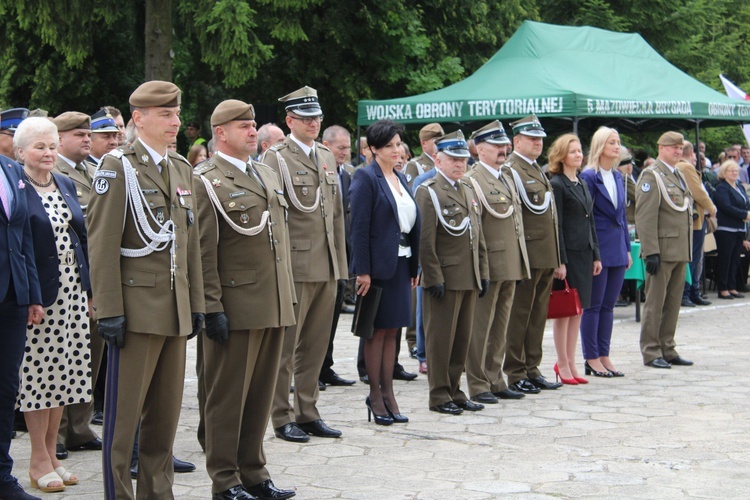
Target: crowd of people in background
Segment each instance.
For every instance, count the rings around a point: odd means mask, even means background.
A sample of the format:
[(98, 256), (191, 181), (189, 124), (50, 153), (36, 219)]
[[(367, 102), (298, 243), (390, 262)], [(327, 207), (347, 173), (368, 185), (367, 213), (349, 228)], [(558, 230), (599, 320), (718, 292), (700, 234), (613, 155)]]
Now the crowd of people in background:
[[(218, 103), (210, 118), (211, 139), (204, 139), (199, 121), (186, 122), (186, 157), (175, 152), (180, 128), (180, 89), (168, 82), (152, 81), (139, 86), (130, 97), (131, 121), (109, 105), (90, 115), (71, 110), (49, 119), (43, 111), (14, 108), (0, 113), (0, 221), (3, 225), (0, 254), (0, 319), (8, 330), (0, 356), (0, 498), (31, 499), (11, 474), (10, 437), (12, 426), (28, 429), (31, 442), (30, 485), (44, 492), (60, 492), (80, 479), (62, 465), (69, 451), (102, 450), (105, 498), (134, 498), (131, 477), (138, 478), (136, 495), (172, 498), (173, 474), (196, 468), (170, 454), (182, 403), (187, 341), (197, 336), (200, 422), (197, 439), (204, 451), (214, 499), (290, 498), (295, 492), (276, 488), (265, 466), (263, 439), (269, 420), (278, 439), (304, 444), (313, 437), (341, 438), (342, 432), (327, 425), (316, 406), (327, 385), (353, 386), (334, 370), (334, 344), (340, 313), (360, 309), (354, 321), (370, 321), (361, 338), (357, 367), (360, 379), (369, 385), (367, 416), (380, 426), (410, 421), (396, 399), (393, 381), (417, 379), (398, 362), (402, 340), (428, 380), (427, 409), (454, 416), (568, 385), (589, 384), (585, 376), (623, 377), (610, 353), (615, 307), (638, 299), (625, 273), (636, 261), (645, 267), (645, 302), (640, 345), (644, 366), (666, 369), (694, 364), (677, 353), (675, 335), (679, 308), (710, 305), (700, 284), (709, 270), (720, 300), (742, 299), (747, 276), (750, 146), (730, 145), (714, 163), (676, 131), (660, 135), (656, 158), (630, 154), (616, 129), (600, 127), (587, 145), (574, 133), (559, 135), (547, 150), (547, 165), (541, 166), (547, 132), (534, 114), (515, 120), (507, 133), (500, 120), (483, 124), (466, 138), (461, 130), (446, 133), (438, 122), (425, 125), (419, 132), (420, 155), (412, 154), (401, 125), (384, 119), (369, 126), (352, 156), (353, 136), (341, 125), (322, 127), (323, 113), (316, 90), (306, 86), (280, 98), (288, 133), (272, 122), (257, 128), (252, 104), (232, 99)], [(582, 313), (553, 320), (555, 382), (542, 374), (542, 344), (551, 290), (576, 288)], [(718, 254), (707, 271), (704, 250), (709, 233)], [(101, 440), (90, 424), (103, 424)], [(366, 301), (373, 315), (363, 320)]]

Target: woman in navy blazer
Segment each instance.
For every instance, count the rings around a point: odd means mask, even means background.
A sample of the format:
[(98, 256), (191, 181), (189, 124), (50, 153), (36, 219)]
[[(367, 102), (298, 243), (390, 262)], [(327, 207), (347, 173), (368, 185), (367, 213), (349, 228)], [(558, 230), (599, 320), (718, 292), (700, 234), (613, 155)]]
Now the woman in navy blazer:
[(717, 208), (718, 227), (714, 233), (717, 246), (718, 257), (716, 263), (716, 271), (718, 298), (723, 299), (743, 298), (744, 294), (738, 292), (736, 286), (740, 257), (746, 232), (746, 223), (750, 218), (750, 207), (744, 188), (738, 181), (740, 167), (733, 159), (722, 164), (718, 172), (719, 182), (712, 198)]
[(617, 169), (620, 159), (620, 139), (617, 131), (607, 127), (601, 127), (593, 134), (589, 156), (589, 163), (580, 176), (587, 184), (593, 200), (594, 218), (602, 265), (602, 272), (593, 278), (591, 301), (590, 306), (584, 310), (581, 326), (581, 335), (586, 374), (609, 377), (624, 375), (616, 370), (609, 357), (611, 336), (613, 327), (613, 308), (623, 285), (625, 271), (632, 265), (629, 234), (626, 211), (627, 201), (622, 176)]
[(372, 285), (382, 288), (381, 299), (375, 316), (373, 337), (366, 340), (364, 355), (371, 393), (366, 400), (369, 414), (374, 412), (376, 423), (382, 425), (409, 421), (400, 413), (393, 391), (392, 378), (396, 348), (396, 336), (398, 329), (411, 324), (411, 289), (418, 284), (418, 265), (420, 225), (418, 209), (404, 175), (394, 170), (395, 165), (401, 161), (401, 137), (404, 129), (393, 121), (381, 120), (368, 127), (366, 134), (367, 142), (375, 160), (355, 174), (350, 188), (352, 261), (351, 272), (357, 276), (357, 294), (365, 296)]
[(31, 485), (45, 491), (61, 491), (68, 485), (77, 484), (79, 478), (64, 468), (55, 455), (57, 435), (64, 405), (90, 402), (91, 386), (89, 331), (90, 288), (84, 219), (73, 182), (65, 176), (52, 173), (57, 155), (58, 133), (54, 124), (45, 118), (29, 118), (20, 124), (14, 138), (15, 153), (24, 166), (25, 195), (28, 208), (34, 251), (45, 315), (38, 327), (28, 328), (26, 339), (26, 351), (22, 361), (18, 403), (27, 423), (32, 449), (29, 472)]

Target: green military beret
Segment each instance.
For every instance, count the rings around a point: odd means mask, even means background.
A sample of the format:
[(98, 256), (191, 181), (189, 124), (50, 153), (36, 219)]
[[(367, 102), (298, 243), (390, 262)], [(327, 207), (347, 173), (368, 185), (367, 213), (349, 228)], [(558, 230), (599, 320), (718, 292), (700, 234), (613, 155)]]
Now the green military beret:
[(163, 81), (153, 80), (141, 84), (131, 95), (129, 101), (130, 105), (137, 108), (158, 107), (180, 107), (181, 91), (174, 83)]
[(252, 104), (248, 104), (239, 100), (230, 99), (222, 102), (216, 107), (211, 117), (211, 126), (213, 127), (227, 123), (236, 120), (255, 120), (255, 114)]
[(88, 114), (72, 111), (66, 112), (59, 115), (52, 120), (59, 132), (68, 131), (78, 129), (91, 129), (91, 120)]

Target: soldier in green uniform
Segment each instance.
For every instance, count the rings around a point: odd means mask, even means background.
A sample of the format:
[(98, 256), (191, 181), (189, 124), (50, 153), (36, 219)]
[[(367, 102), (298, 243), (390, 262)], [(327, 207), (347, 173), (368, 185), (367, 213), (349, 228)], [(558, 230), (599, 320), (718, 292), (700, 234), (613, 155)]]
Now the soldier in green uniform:
[(405, 165), (403, 170), (410, 188), (411, 188), (416, 177), (434, 168), (435, 164), (435, 157), (437, 149), (435, 143), (435, 139), (445, 135), (445, 133), (439, 123), (431, 123), (426, 125), (420, 130), (419, 135), (422, 151), (421, 155), (411, 160)]
[(536, 115), (530, 115), (513, 123), (514, 150), (503, 168), (509, 168), (522, 204), (522, 214), (531, 278), (517, 284), (506, 335), (506, 356), (503, 369), (508, 378), (508, 384), (514, 391), (534, 395), (544, 389), (557, 389), (561, 384), (547, 381), (538, 368), (542, 359), (542, 343), (553, 277), (553, 270), (560, 266), (559, 245), (555, 204), (551, 184), (535, 160), (541, 155), (545, 133)]
[(646, 298), (642, 317), (640, 344), (644, 365), (656, 368), (669, 368), (673, 365), (693, 365), (692, 361), (680, 357), (676, 350), (675, 334), (684, 286), (687, 264), (692, 258), (692, 196), (684, 176), (676, 167), (681, 158), (684, 141), (682, 134), (675, 132), (665, 132), (657, 141), (659, 152), (657, 162), (642, 172), (636, 187), (635, 223), (641, 244), (641, 253), (645, 261), (647, 273), (645, 288)]
[(276, 488), (270, 478), (263, 450), (263, 439), (269, 418), (284, 337), (284, 328), (294, 324), (294, 290), (286, 219), (287, 205), (278, 175), (270, 168), (251, 159), (257, 151), (257, 133), (253, 106), (238, 100), (225, 100), (216, 107), (211, 117), (215, 154), (195, 170), (196, 201), (201, 239), (202, 268), (206, 303), (206, 339), (203, 343), (203, 352), (206, 393), (206, 468), (213, 481), (213, 499), (286, 498), (294, 496), (295, 492)]
[(502, 367), (506, 349), (506, 331), (517, 280), (529, 279), (530, 273), (523, 226), (520, 201), (509, 169), (500, 169), (506, 159), (506, 149), (511, 143), (501, 123), (495, 120), (474, 132), (471, 137), (477, 147), (478, 161), (465, 179), (471, 183), (476, 193), (480, 207), (483, 234), (486, 242), (489, 267), (490, 286), (486, 297), (478, 301), (473, 321), (472, 332), (466, 366), (467, 381), (471, 398), (478, 403), (497, 403), (499, 399), (521, 399), (525, 394), (509, 389), (503, 378)]
[(481, 224), (477, 196), (471, 183), (462, 179), (465, 173), (469, 154), (463, 134), (460, 130), (437, 139), (437, 175), (421, 184), (416, 191), (416, 198), (422, 217), (422, 230), (420, 238), (420, 261), (422, 269), (422, 283), (425, 293), (424, 307), (426, 352), (428, 361), (429, 405), (430, 410), (442, 413), (457, 415), (465, 411), (480, 411), (484, 405), (472, 402), (460, 389), (460, 379), (464, 370), (469, 344), (476, 301), (487, 293), (489, 285), (489, 274), (485, 242)]
[[(336, 159), (329, 149), (314, 141), (319, 135), (323, 115), (315, 89), (306, 86), (279, 99), (285, 105), (287, 126), (291, 132), (283, 142), (272, 147), (264, 154), (262, 162), (272, 167), (283, 181), (285, 198), (288, 205), (288, 220), (292, 267), (297, 303), (295, 310), (296, 325), (286, 329), (272, 411), (272, 423), (277, 437), (294, 442), (305, 442), (309, 440), (308, 434), (320, 437), (341, 437), (341, 432), (331, 428), (322, 420), (316, 406), (319, 395), (318, 378), (329, 340), (337, 285), (337, 280), (348, 278), (345, 241), (344, 210), (338, 176)], [(289, 402), (289, 390), (294, 374), (294, 406)]]
[(134, 499), (130, 470), (134, 438), (140, 420), (139, 459), (137, 498), (172, 499), (173, 469), (172, 448), (180, 413), (184, 383), (186, 340), (201, 331), (205, 311), (199, 236), (195, 211), (192, 167), (181, 155), (168, 151), (168, 146), (176, 138), (180, 124), (180, 90), (172, 82), (150, 81), (138, 87), (129, 98), (139, 138), (130, 146), (117, 149), (105, 156), (93, 180), (93, 191), (87, 212), (92, 285), (100, 335), (108, 342), (108, 365), (103, 433), (103, 476), (105, 499)]

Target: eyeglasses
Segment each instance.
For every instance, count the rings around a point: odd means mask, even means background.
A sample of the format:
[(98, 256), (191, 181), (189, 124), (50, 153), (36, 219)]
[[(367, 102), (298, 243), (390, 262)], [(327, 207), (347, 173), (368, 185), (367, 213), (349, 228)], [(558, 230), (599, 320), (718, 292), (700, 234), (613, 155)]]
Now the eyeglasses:
[(320, 115), (312, 117), (298, 117), (291, 115), (287, 115), (292, 119), (300, 121), (306, 125), (310, 125), (314, 122), (319, 123), (323, 121), (324, 116)]

